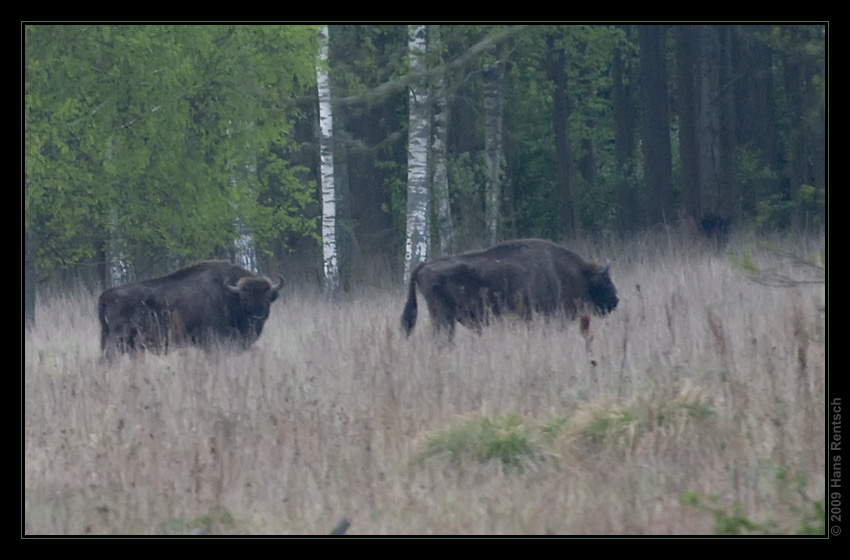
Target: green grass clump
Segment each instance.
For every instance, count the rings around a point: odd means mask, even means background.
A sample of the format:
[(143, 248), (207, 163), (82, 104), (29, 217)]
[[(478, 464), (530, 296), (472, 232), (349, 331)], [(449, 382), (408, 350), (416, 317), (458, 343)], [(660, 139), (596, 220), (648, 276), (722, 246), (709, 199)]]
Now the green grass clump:
[(516, 413), (499, 417), (479, 417), (464, 419), (445, 428), (428, 437), (424, 449), (418, 457), (420, 461), (435, 457), (448, 456), (452, 462), (459, 463), (465, 458), (471, 457), (480, 462), (498, 461), (508, 470), (523, 470), (525, 466), (538, 460), (542, 453), (540, 429), (525, 422)]
[(669, 395), (660, 395), (646, 399), (638, 398), (626, 403), (620, 403), (602, 400), (588, 403), (577, 410), (568, 423), (566, 432), (567, 438), (588, 451), (598, 450), (603, 447), (624, 453), (637, 449), (646, 438), (651, 435), (674, 444), (682, 441), (689, 436), (696, 437), (709, 434), (716, 425), (717, 412), (711, 400), (697, 387), (687, 385), (676, 393)]

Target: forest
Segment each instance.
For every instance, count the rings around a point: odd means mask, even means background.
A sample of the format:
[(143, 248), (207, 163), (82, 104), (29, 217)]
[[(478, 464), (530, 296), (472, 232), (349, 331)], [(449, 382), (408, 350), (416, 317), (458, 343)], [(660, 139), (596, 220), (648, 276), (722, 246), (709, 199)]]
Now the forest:
[[(827, 377), (827, 24), (788, 25), (23, 25), (23, 231), (22, 535), (144, 535), (201, 538), (205, 535), (815, 535), (836, 534), (835, 460), (823, 445), (833, 434), (823, 415), (837, 413)], [(485, 315), (486, 329), (463, 323), (451, 340), (433, 335), (437, 324), (422, 296), (417, 329), (404, 333), (404, 283), (419, 262), (533, 236), (559, 242), (610, 274), (619, 302), (605, 317), (566, 319)], [(223, 259), (276, 280), (261, 336), (241, 352), (228, 345), (156, 347), (117, 356), (105, 355), (98, 295), (103, 289), (160, 276), (205, 259)], [(186, 325), (178, 308), (173, 325)]]
[(23, 25), (24, 123), (24, 264), (27, 310), (38, 287), (79, 280), (95, 288), (150, 277), (205, 258), (225, 258), (335, 290), (349, 290), (380, 268), (399, 281), (410, 263), (518, 237), (542, 237), (556, 240), (625, 238), (655, 228), (683, 227), (715, 234), (737, 228), (765, 231), (817, 230), (826, 224), (826, 24), (790, 25), (336, 25), (326, 26), (230, 25)]

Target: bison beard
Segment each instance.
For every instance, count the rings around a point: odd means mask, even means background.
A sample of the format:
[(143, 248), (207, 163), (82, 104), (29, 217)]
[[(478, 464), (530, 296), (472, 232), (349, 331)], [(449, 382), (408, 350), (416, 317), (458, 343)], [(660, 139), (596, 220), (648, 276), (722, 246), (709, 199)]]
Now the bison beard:
[(98, 311), (101, 328), (101, 349), (105, 357), (110, 358), (117, 352), (132, 352), (146, 350), (161, 353), (178, 346), (192, 344), (208, 347), (217, 342), (246, 349), (259, 338), (269, 313), (270, 305), (278, 296), (283, 283), (282, 277), (275, 285), (266, 277), (258, 277), (239, 267), (223, 261), (208, 261), (196, 264), (163, 277), (109, 289), (102, 293), (98, 302)]
[(434, 260), (419, 265), (411, 275), (408, 288), (408, 298), (402, 314), (402, 328), (408, 336), (415, 325), (417, 317), (416, 286), (426, 301), (435, 331), (445, 330), (451, 340), (456, 322), (477, 331), (488, 324), (489, 317), (510, 314), (529, 319), (536, 313), (551, 316), (559, 313), (568, 318), (574, 318), (578, 312), (589, 311), (603, 316), (617, 307), (618, 299), (608, 271), (609, 265), (602, 266), (586, 262), (579, 256), (552, 242), (538, 239), (525, 239), (504, 242), (483, 251), (470, 252)]

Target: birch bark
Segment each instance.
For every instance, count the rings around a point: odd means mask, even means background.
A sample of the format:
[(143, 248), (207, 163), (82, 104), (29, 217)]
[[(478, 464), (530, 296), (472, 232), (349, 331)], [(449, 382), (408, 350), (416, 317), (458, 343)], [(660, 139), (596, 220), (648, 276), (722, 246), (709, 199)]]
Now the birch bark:
[(323, 257), (326, 294), (333, 295), (338, 292), (339, 280), (336, 229), (336, 202), (334, 182), (333, 139), (333, 129), (330, 86), (327, 68), (328, 60), (328, 27), (324, 26), (320, 31), (321, 43), (320, 63), (317, 69), (317, 83), (319, 103), (320, 144), (321, 160), (322, 227)]
[(408, 185), (406, 241), (404, 281), (408, 282), (411, 273), (416, 266), (427, 259), (430, 242), (429, 235), (429, 197), (427, 165), (428, 161), (428, 143), (430, 135), (430, 116), (427, 85), (424, 77), (426, 46), (426, 26), (409, 26), (409, 44), (410, 74), (416, 78), (411, 81), (409, 93)]

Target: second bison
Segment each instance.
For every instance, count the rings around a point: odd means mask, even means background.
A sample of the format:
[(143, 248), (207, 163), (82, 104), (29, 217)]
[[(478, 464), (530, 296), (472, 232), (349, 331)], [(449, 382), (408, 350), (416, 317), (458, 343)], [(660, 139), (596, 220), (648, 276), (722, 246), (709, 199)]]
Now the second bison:
[(166, 276), (112, 288), (102, 292), (98, 302), (98, 311), (101, 328), (101, 350), (107, 358), (118, 352), (132, 352), (143, 349), (159, 353), (184, 345), (198, 345), (206, 347), (216, 343), (234, 346), (239, 349), (246, 349), (259, 338), (270, 311), (270, 304), (277, 299), (284, 280), (280, 276), (275, 284), (266, 276), (258, 276), (226, 261), (206, 261), (184, 268)]
[(610, 262), (604, 266), (587, 262), (574, 253), (550, 241), (539, 239), (521, 239), (500, 243), (488, 249), (441, 258), (420, 264), (413, 272), (409, 281), (407, 301), (402, 314), (402, 328), (408, 336), (415, 325), (417, 317), (416, 286), (426, 301), (435, 331), (445, 330), (452, 337), (456, 322), (478, 331), (488, 323), (489, 317), (511, 314), (530, 319), (534, 313), (550, 316), (559, 314), (572, 319), (579, 313), (590, 312), (604, 316), (618, 305), (617, 293), (609, 274)]

